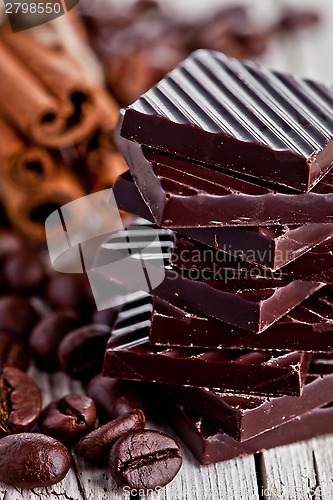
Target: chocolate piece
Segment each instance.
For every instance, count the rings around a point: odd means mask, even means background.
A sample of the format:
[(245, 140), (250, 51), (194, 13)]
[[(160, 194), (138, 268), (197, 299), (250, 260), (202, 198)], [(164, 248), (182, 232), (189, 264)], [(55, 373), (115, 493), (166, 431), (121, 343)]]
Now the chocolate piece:
[(204, 163), (246, 174), (261, 180), (303, 191), (311, 189), (333, 164), (333, 121), (332, 117), (333, 91), (330, 86), (269, 70), (252, 62), (233, 59), (215, 51), (199, 50), (194, 53), (126, 110), (121, 132), (123, 137), (160, 150)]
[(185, 405), (213, 424), (222, 432), (227, 434), (237, 441), (245, 441), (316, 409), (331, 402), (333, 383), (333, 359), (329, 363), (329, 371), (324, 375), (315, 374), (326, 361), (316, 356), (316, 362), (311, 367), (304, 387), (302, 396), (296, 398), (292, 396), (284, 396), (273, 398), (243, 394), (226, 393), (204, 389), (184, 387), (171, 387), (167, 389), (167, 394), (180, 403)]
[[(316, 245), (323, 242), (332, 235), (332, 226), (328, 224), (306, 224), (301, 226), (244, 227), (198, 228), (176, 228), (176, 232), (189, 238), (239, 257), (244, 260), (276, 270), (299, 257)], [(136, 186), (130, 173), (126, 173), (119, 176), (114, 186), (114, 193), (119, 209), (135, 214), (153, 223), (154, 219), (149, 209), (143, 200)]]
[(206, 280), (215, 279), (228, 281), (239, 280), (244, 288), (249, 283), (250, 288), (253, 280), (268, 282), (273, 286), (278, 286), (295, 280), (306, 281), (316, 281), (329, 284), (333, 282), (333, 237), (325, 241), (295, 260), (275, 271), (253, 265), (219, 250), (213, 249), (189, 239), (176, 236), (170, 259), (170, 263), (186, 276), (196, 279)]
[(195, 314), (191, 313), (160, 299), (154, 299), (152, 306), (148, 296), (138, 301), (128, 304), (124, 313), (119, 315), (120, 318), (132, 315), (138, 318), (139, 306), (142, 315), (140, 321), (148, 321), (152, 318), (149, 334), (149, 342), (154, 345), (169, 347), (194, 347), (203, 349), (208, 348), (265, 350), (286, 351), (304, 350), (312, 352), (328, 352), (333, 351), (333, 296), (332, 289), (326, 287), (309, 298), (271, 326), (262, 335), (255, 335), (251, 332)]
[[(268, 280), (260, 281), (252, 280), (251, 285), (244, 288), (238, 282), (219, 280), (195, 281), (167, 265), (165, 265), (165, 278), (162, 283), (154, 288), (153, 294), (181, 307), (201, 313), (232, 324), (253, 332), (261, 332), (321, 287), (320, 283), (294, 281), (282, 286), (272, 287)], [(119, 258), (124, 258), (120, 250), (131, 250), (133, 243), (133, 238), (136, 238), (135, 252), (146, 249), (151, 242), (147, 237), (148, 227), (151, 235), (163, 239), (163, 253), (151, 255), (143, 252), (139, 252), (146, 264), (154, 265), (164, 257), (169, 257), (168, 250), (172, 242), (172, 234), (151, 225), (145, 226), (138, 221), (119, 235), (115, 235), (101, 245), (95, 267), (109, 263), (111, 259), (115, 259), (115, 252), (119, 252)], [(107, 276), (111, 281), (114, 276)], [(236, 307), (238, 314), (233, 314)], [(121, 276), (116, 279), (121, 281)]]
[(185, 408), (170, 401), (169, 414), (169, 422), (173, 428), (178, 434), (201, 464), (206, 465), (235, 458), (241, 456), (248, 455), (267, 450), (275, 447), (289, 444), (319, 436), (333, 432), (333, 406), (326, 406), (312, 411), (287, 423), (253, 438), (241, 443), (236, 441), (226, 434), (219, 432), (216, 427), (204, 421)]
[(247, 349), (256, 350), (287, 351), (304, 350), (312, 352), (333, 352), (333, 293), (331, 287), (325, 287), (317, 292), (267, 329), (262, 335), (255, 335), (251, 332), (187, 311), (168, 302), (157, 298), (152, 299), (149, 295), (143, 292), (123, 297), (123, 311), (118, 314), (118, 325), (121, 321), (127, 326), (135, 324), (137, 328), (147, 328), (149, 332), (149, 343), (156, 346), (210, 349)]
[[(328, 172), (309, 193), (293, 193), (289, 190), (281, 188), (278, 192), (266, 184), (256, 184), (250, 179), (239, 179), (230, 174), (174, 156), (169, 156), (121, 138), (116, 138), (117, 144), (124, 156), (135, 181), (157, 224), (162, 227), (181, 228), (239, 226), (254, 226), (313, 223), (332, 223), (333, 191), (333, 172)], [(332, 141), (332, 163), (333, 161), (333, 139)]]
[(157, 382), (162, 384), (183, 385), (223, 389), (228, 391), (249, 392), (260, 394), (280, 394), (297, 395), (301, 394), (310, 359), (312, 354), (301, 352), (282, 353), (278, 354), (259, 351), (221, 350), (207, 350), (164, 348), (148, 345), (148, 327), (141, 324), (136, 325), (136, 318), (130, 318), (128, 321), (121, 319), (115, 326), (107, 346), (104, 362), (104, 375), (121, 379)]

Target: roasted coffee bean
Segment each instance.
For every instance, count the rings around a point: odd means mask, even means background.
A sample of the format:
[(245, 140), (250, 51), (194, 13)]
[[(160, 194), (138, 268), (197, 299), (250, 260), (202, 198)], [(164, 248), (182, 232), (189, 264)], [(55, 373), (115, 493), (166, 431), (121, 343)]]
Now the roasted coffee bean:
[(76, 445), (76, 451), (78, 455), (93, 463), (100, 463), (107, 462), (110, 451), (115, 441), (129, 432), (139, 431), (143, 430), (146, 423), (144, 413), (140, 410), (135, 410), (113, 420), (84, 436)]
[(67, 445), (71, 444), (93, 429), (96, 421), (96, 408), (92, 399), (86, 396), (77, 394), (69, 394), (58, 401), (50, 403), (43, 411), (39, 420), (39, 425), (42, 432), (57, 439)]
[(99, 418), (103, 421), (108, 421), (114, 419), (135, 409), (140, 409), (146, 414), (147, 410), (147, 406), (141, 386), (144, 385), (139, 382), (125, 381), (103, 376), (99, 374), (94, 377), (89, 383), (87, 389), (88, 396), (92, 398), (96, 405)]
[(58, 358), (62, 369), (73, 378), (87, 381), (97, 373), (101, 372), (103, 365), (104, 355), (107, 342), (110, 336), (111, 329), (106, 325), (100, 325), (95, 324), (82, 327), (75, 330), (68, 334), (61, 342), (58, 351)]
[(5, 331), (10, 333), (18, 339), (24, 339), (29, 334), (31, 330), (40, 318), (40, 315), (32, 305), (28, 298), (12, 295), (8, 295), (0, 298), (0, 330)]
[(69, 332), (75, 329), (80, 325), (80, 320), (74, 311), (58, 311), (47, 314), (34, 328), (29, 338), (29, 344), (37, 365), (41, 369), (49, 372), (53, 372), (60, 368), (57, 355), (57, 351), (61, 341)]
[(62, 480), (66, 475), (71, 465), (71, 457), (66, 447), (58, 441), (48, 436), (34, 433), (24, 433), (4, 437), (0, 441), (0, 481), (17, 488), (34, 488), (50, 486)]
[(23, 251), (24, 246), (22, 240), (16, 234), (9, 230), (1, 227), (0, 232), (0, 261), (1, 263), (9, 257), (11, 257), (15, 254), (19, 252)]
[(22, 342), (16, 339), (10, 334), (6, 332), (0, 332), (0, 370), (6, 367), (14, 367), (24, 371), (28, 368), (30, 359), (29, 352), (26, 345)]
[(279, 28), (286, 31), (293, 31), (314, 26), (321, 20), (317, 12), (309, 10), (298, 10), (288, 9), (282, 16), (280, 21), (278, 27)]
[(48, 301), (53, 309), (71, 309), (79, 312), (81, 317), (87, 318), (91, 316), (94, 306), (94, 301), (87, 276), (82, 274), (81, 275), (57, 274), (51, 278), (48, 284), (46, 293)]
[(37, 421), (40, 415), (42, 402), (40, 390), (34, 381), (25, 373), (15, 368), (9, 367), (4, 368), (0, 377), (0, 437), (7, 434), (24, 432), (30, 430)]
[(119, 312), (120, 308), (119, 308), (114, 307), (110, 308), (98, 311), (96, 310), (92, 318), (92, 322), (96, 324), (105, 324), (111, 327), (113, 326)]
[(134, 433), (130, 433), (117, 440), (113, 446), (110, 453), (109, 462), (111, 473), (119, 486), (128, 486), (135, 490), (153, 489), (164, 486), (173, 480), (181, 467), (182, 461), (178, 444), (169, 436), (160, 432), (148, 430)]
[(12, 292), (29, 294), (41, 292), (46, 282), (46, 271), (43, 263), (38, 253), (32, 252), (24, 251), (14, 255), (10, 258), (6, 260), (3, 271), (5, 280), (7, 285)]

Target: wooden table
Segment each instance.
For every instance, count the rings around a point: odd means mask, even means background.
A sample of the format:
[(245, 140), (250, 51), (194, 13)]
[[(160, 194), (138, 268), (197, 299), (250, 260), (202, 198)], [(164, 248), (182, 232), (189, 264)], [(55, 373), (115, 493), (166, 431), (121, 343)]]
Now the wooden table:
[[(206, 497), (215, 500), (255, 500), (263, 498), (273, 500), (331, 500), (333, 496), (333, 435), (290, 446), (280, 447), (255, 456), (241, 458), (210, 466), (200, 467), (185, 447), (182, 448), (184, 463), (181, 471), (173, 482), (158, 493), (148, 495), (149, 500), (201, 500)], [(323, 21), (321, 25), (313, 30), (277, 40), (261, 62), (277, 69), (292, 71), (301, 75), (333, 83), (333, 0), (306, 1), (302, 0), (288, 0), (285, 4), (298, 6), (307, 5), (322, 13)], [(0, 485), (0, 500), (35, 500), (39, 499), (80, 500), (125, 499), (130, 497), (127, 493), (116, 487), (107, 469), (103, 470), (95, 469), (73, 455), (73, 466), (66, 478), (59, 484), (46, 489), (34, 490), (20, 490)], [(45, 404), (69, 392), (81, 390), (79, 383), (71, 381), (61, 374), (57, 374), (51, 377), (34, 369), (33, 376), (42, 388)], [(245, 3), (255, 6), (257, 15), (265, 19), (281, 7), (282, 2), (275, 0), (249, 0)], [(190, 0), (194, 4), (207, 7), (209, 0)], [(210, 0), (217, 5), (222, 0)]]

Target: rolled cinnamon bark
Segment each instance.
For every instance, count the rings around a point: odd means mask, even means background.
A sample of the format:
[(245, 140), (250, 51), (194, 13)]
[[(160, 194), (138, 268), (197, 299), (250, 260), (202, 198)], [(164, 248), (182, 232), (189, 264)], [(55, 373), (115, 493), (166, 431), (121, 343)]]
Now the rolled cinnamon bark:
[(10, 33), (6, 32), (1, 33), (0, 42), (0, 58), (1, 62), (0, 71), (1, 90), (0, 97), (0, 110), (25, 134), (38, 143), (51, 148), (60, 148), (69, 146), (82, 140), (90, 134), (96, 125), (96, 114), (94, 92), (76, 63), (63, 52), (51, 49), (24, 33)]
[[(1, 184), (1, 194), (6, 213), (9, 220), (13, 227), (19, 231), (31, 241), (37, 244), (45, 244), (45, 232), (44, 223), (47, 216), (55, 210), (72, 201), (85, 195), (84, 191), (76, 178), (72, 173), (68, 167), (56, 159), (49, 155), (48, 157), (51, 167), (44, 176), (39, 177), (38, 182), (29, 184), (17, 181), (17, 177), (14, 178), (10, 175), (10, 171), (5, 172), (1, 170), (0, 176)], [(82, 224), (81, 218), (84, 215), (79, 213), (77, 223)], [(45, 155), (49, 154), (45, 151)]]
[(97, 117), (98, 125), (89, 139), (78, 146), (79, 155), (84, 159), (89, 175), (89, 190), (94, 192), (112, 187), (118, 175), (125, 172), (128, 168), (124, 159), (115, 146), (113, 138), (113, 134), (119, 118), (119, 106), (105, 91), (99, 90), (96, 94), (96, 99)]
[(1, 171), (0, 175), (3, 180), (8, 180), (27, 189), (35, 187), (41, 183), (44, 179), (52, 174), (56, 168), (54, 161), (50, 154), (43, 148), (36, 146), (27, 146), (13, 128), (4, 119), (0, 114), (0, 165)]
[(117, 177), (123, 173), (128, 169), (124, 159), (118, 151), (102, 147), (98, 148), (98, 149), (88, 152), (87, 159), (87, 166), (90, 176), (90, 191), (95, 192), (112, 187), (116, 181)]

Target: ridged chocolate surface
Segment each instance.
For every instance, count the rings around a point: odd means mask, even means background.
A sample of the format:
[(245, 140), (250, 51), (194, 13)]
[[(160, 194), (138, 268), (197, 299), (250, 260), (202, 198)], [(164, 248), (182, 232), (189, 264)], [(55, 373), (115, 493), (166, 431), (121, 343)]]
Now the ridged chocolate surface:
[[(138, 251), (141, 258), (150, 264), (165, 262), (164, 270), (165, 276), (164, 280), (153, 289), (153, 294), (179, 306), (204, 314), (254, 332), (261, 332), (321, 287), (321, 283), (295, 281), (279, 286), (274, 282), (274, 287), (269, 279), (251, 280), (244, 286), (240, 280), (216, 280), (198, 281), (180, 273), (169, 265), (170, 253), (169, 249), (173, 242), (172, 232), (165, 230), (161, 230), (150, 224), (144, 225), (145, 221), (139, 221), (138, 226), (134, 224), (128, 228), (101, 245), (96, 263), (96, 266), (106, 265), (111, 262), (115, 252), (128, 251), (133, 254)], [(163, 251), (151, 243), (160, 233), (165, 239), (162, 247)], [(238, 314), (234, 315), (234, 308), (238, 308)], [(112, 276), (108, 276), (111, 281)], [(149, 234), (147, 238), (147, 230)]]
[[(127, 138), (168, 152), (210, 164), (224, 167), (302, 190), (310, 189), (332, 164), (332, 145), (327, 145), (333, 136), (333, 91), (330, 86), (303, 79), (292, 75), (275, 72), (251, 62), (232, 59), (219, 52), (200, 50), (195, 52), (155, 86), (128, 108), (122, 130), (122, 135)], [(329, 158), (320, 157), (320, 152), (329, 148)], [(297, 181), (296, 169), (301, 176)], [(239, 143), (240, 149), (235, 146), (234, 142)], [(156, 129), (151, 128), (152, 123), (156, 125)], [(257, 165), (251, 163), (257, 158)], [(295, 171), (288, 174), (288, 168)]]
[(256, 351), (222, 350), (208, 350), (165, 348), (151, 346), (148, 342), (148, 336), (149, 328), (137, 323), (136, 317), (132, 317), (132, 322), (120, 315), (116, 323), (106, 350), (104, 366), (104, 373), (109, 376), (121, 379), (138, 380), (168, 384), (225, 389), (233, 391), (250, 392), (261, 394), (284, 394), (297, 395), (301, 394), (311, 355), (303, 352), (280, 353), (280, 354)]

